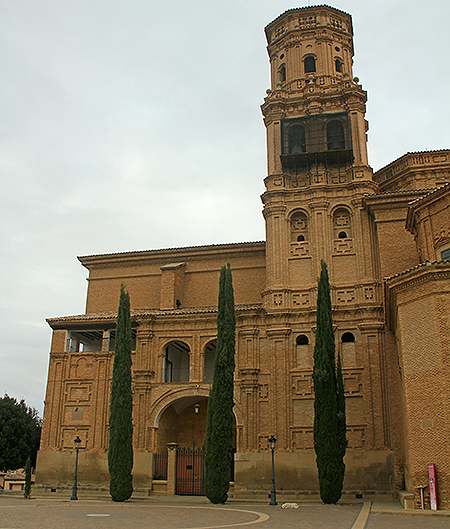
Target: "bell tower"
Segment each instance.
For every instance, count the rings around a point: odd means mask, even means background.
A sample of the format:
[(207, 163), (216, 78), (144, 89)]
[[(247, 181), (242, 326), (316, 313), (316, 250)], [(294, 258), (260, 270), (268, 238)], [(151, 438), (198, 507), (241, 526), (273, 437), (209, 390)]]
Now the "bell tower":
[(361, 203), (363, 195), (377, 192), (367, 158), (365, 107), (367, 94), (352, 73), (353, 41), (352, 19), (350, 15), (332, 7), (322, 5), (287, 10), (265, 28), (271, 71), (271, 85), (262, 108), (267, 134), (268, 175), (265, 180), (266, 190), (262, 196), (266, 226), (266, 248), (267, 282), (263, 297), (266, 310), (273, 311), (299, 309), (314, 306), (316, 285), (322, 257), (327, 261), (335, 296), (349, 305), (375, 302), (379, 285), (374, 244), (373, 227)]

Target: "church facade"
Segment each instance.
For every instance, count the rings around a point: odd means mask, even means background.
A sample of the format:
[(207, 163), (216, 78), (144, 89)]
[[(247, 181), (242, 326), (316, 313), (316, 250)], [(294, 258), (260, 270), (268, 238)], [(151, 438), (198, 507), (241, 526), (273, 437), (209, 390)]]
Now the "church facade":
[(272, 80), (262, 108), (267, 134), (268, 170), (262, 197), (267, 241), (143, 251), (78, 257), (90, 273), (85, 314), (47, 320), (53, 331), (43, 425), (36, 480), (41, 486), (53, 488), (69, 485), (73, 477), (73, 438), (81, 438), (79, 479), (82, 486), (108, 487), (107, 465), (109, 397), (113, 361), (115, 322), (121, 282), (130, 293), (133, 325), (134, 481), (136, 489), (154, 491), (154, 454), (164, 452), (170, 442), (182, 447), (203, 446), (206, 430), (206, 413), (215, 349), (219, 268), (228, 261), (233, 271), (237, 320), (236, 343), (235, 402), (236, 449), (234, 471), (234, 495), (264, 493), (270, 489), (270, 453), (267, 440), (273, 434), (277, 439), (277, 487), (292, 495), (317, 493), (318, 484), (313, 445), (313, 386), (312, 379), (317, 283), (322, 258), (329, 267), (337, 352), (342, 356), (346, 397), (348, 446), (344, 492), (348, 494), (378, 494), (405, 491), (418, 497), (418, 487), (428, 480), (427, 464), (436, 464), (440, 505), (450, 509), (450, 203), (450, 150), (408, 153), (375, 173), (368, 164), (365, 110), (367, 94), (352, 73), (353, 33), (351, 16), (330, 6), (316, 6), (287, 10), (265, 28)]

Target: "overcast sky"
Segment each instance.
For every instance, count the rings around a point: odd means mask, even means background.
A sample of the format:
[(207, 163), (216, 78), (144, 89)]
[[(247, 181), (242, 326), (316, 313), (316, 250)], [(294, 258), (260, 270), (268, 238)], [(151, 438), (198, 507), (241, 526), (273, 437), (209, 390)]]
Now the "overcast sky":
[[(0, 0), (0, 135), (0, 156), (2, 187), (1, 236), (0, 392), (24, 399), (42, 414), (51, 334), (45, 318), (84, 313), (87, 272), (75, 258), (79, 255), (218, 243), (264, 240), (264, 227), (260, 197), (266, 172), (265, 131), (259, 108), (270, 82), (264, 27), (285, 10), (308, 4), (292, 5), (284, 1), (228, 0), (166, 0), (160, 3), (141, 0)], [(355, 72), (368, 92), (369, 158), (375, 171), (408, 151), (450, 148), (450, 30), (450, 1), (431, 0), (426, 3), (415, 0), (336, 0), (333, 5), (352, 14), (355, 34)]]

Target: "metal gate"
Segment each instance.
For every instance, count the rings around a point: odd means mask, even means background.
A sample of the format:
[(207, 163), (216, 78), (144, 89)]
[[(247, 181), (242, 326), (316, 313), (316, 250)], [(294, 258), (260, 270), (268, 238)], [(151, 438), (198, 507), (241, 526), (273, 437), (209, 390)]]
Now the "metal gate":
[(153, 479), (158, 480), (167, 480), (168, 455), (167, 451), (162, 453), (154, 453), (154, 472)]
[(182, 448), (178, 450), (177, 457), (177, 467), (176, 490), (176, 495), (204, 495), (204, 448), (195, 448), (195, 444), (192, 448)]

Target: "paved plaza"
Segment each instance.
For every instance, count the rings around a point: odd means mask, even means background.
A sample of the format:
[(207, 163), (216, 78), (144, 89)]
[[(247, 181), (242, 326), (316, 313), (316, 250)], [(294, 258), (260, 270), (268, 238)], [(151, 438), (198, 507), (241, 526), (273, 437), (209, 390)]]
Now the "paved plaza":
[(281, 503), (277, 506), (270, 506), (261, 502), (247, 503), (230, 502), (225, 505), (215, 506), (211, 504), (204, 498), (175, 497), (170, 499), (150, 498), (146, 500), (132, 500), (122, 503), (117, 503), (104, 499), (71, 501), (67, 499), (41, 498), (26, 500), (19, 496), (0, 495), (0, 529), (119, 529), (210, 529), (252, 527), (259, 529), (419, 529), (450, 528), (450, 517), (442, 513), (437, 514), (405, 513), (396, 502), (381, 503), (383, 502), (347, 503), (335, 505), (324, 505), (320, 503), (299, 503), (299, 509), (281, 509)]

